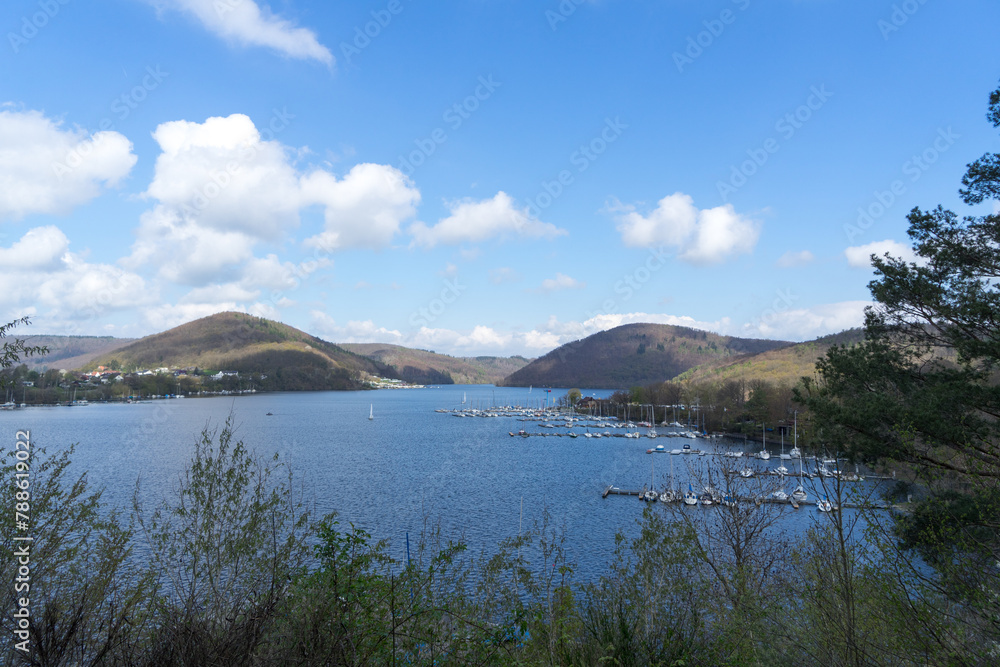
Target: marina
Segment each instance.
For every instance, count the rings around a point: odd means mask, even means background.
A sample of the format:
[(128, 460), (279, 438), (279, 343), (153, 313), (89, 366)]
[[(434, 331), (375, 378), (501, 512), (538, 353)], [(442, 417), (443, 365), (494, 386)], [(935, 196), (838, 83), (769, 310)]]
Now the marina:
[[(774, 448), (769, 462), (751, 456), (760, 446), (749, 446), (742, 457), (726, 457), (727, 453), (745, 452), (741, 440), (697, 436), (679, 425), (656, 423), (657, 439), (650, 439), (648, 425), (525, 404), (526, 389), (468, 385), (394, 391), (272, 393), (178, 401), (162, 400), (130, 405), (93, 403), (83, 408), (37, 407), (0, 412), (7, 428), (31, 430), (33, 441), (55, 453), (77, 442), (71, 468), (106, 490), (104, 498), (109, 507), (128, 508), (138, 478), (142, 478), (142, 495), (150, 504), (171, 495), (203, 427), (216, 428), (232, 412), (237, 426), (236, 437), (264, 456), (280, 454), (320, 516), (335, 510), (345, 526), (349, 522), (389, 541), (395, 555), (403, 554), (405, 533), (413, 537), (425, 525), (439, 526), (448, 535), (464, 538), (472, 550), (490, 549), (519, 531), (522, 496), (525, 528), (546, 515), (566, 534), (566, 546), (583, 580), (604, 570), (617, 533), (632, 533), (640, 505), (601, 499), (610, 484), (623, 490), (606, 496), (637, 494), (629, 489), (668, 488), (667, 474), (673, 465), (674, 487), (702, 489), (700, 470), (719, 467), (753, 467), (763, 486), (779, 485), (774, 471), (782, 461), (797, 474), (800, 461), (805, 473), (824, 466), (822, 459), (779, 460)], [(811, 511), (786, 514), (782, 520), (791, 532), (805, 532), (818, 515)], [(821, 480), (797, 478), (814, 503)], [(862, 469), (865, 482), (848, 487), (864, 488), (874, 477)], [(668, 456), (646, 454), (662, 444)], [(388, 492), (395, 499), (390, 509), (382, 499)], [(467, 502), (471, 498), (490, 498), (490, 502)], [(606, 397), (611, 391), (587, 391)]]

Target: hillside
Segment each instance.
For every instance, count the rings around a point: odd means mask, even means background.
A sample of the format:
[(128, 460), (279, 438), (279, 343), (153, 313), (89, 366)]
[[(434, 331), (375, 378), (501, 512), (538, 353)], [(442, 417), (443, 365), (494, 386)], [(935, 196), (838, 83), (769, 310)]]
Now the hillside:
[(764, 379), (776, 384), (790, 386), (796, 384), (802, 376), (812, 376), (815, 372), (815, 364), (833, 345), (847, 345), (861, 342), (864, 337), (864, 330), (857, 328), (779, 349), (771, 350), (748, 356), (735, 360), (716, 360), (697, 366), (679, 375), (676, 380), (680, 381), (689, 380), (696, 382), (707, 381), (722, 381), (741, 378)]
[(507, 386), (541, 385), (567, 387), (592, 387), (623, 389), (671, 379), (698, 365), (721, 360), (730, 361), (734, 358), (789, 346), (790, 342), (729, 337), (679, 326), (640, 323), (620, 326), (562, 346), (508, 376), (503, 382)]
[(506, 358), (502, 357), (453, 357), (423, 350), (414, 349), (388, 344), (341, 344), (343, 348), (396, 369), (399, 378), (411, 383), (424, 384), (495, 384), (502, 381), (505, 377), (527, 365), (531, 361), (519, 356)]
[(337, 389), (354, 389), (362, 386), (358, 379), (363, 374), (395, 377), (392, 369), (282, 323), (241, 313), (227, 312), (200, 319), (161, 333), (145, 337), (93, 360), (84, 366), (84, 371), (101, 365), (128, 370), (167, 368), (192, 368), (233, 371), (267, 375), (261, 387), (268, 390)]
[(47, 354), (23, 358), (23, 362), (32, 370), (40, 370), (48, 368), (63, 369), (74, 369), (82, 367), (94, 359), (131, 343), (136, 339), (107, 337), (39, 335), (41, 336), (24, 336), (25, 343), (30, 346), (44, 346), (50, 350)]

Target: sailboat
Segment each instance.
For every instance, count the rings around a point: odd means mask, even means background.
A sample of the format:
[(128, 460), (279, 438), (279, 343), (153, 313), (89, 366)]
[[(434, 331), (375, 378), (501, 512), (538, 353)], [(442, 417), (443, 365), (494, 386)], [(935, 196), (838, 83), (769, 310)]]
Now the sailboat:
[(790, 453), (790, 458), (801, 458), (801, 452), (797, 446), (797, 410), (794, 416), (794, 443), (793, 448)]
[(672, 502), (675, 500), (675, 496), (673, 484), (674, 483), (673, 466), (673, 459), (670, 459), (670, 477), (669, 488), (661, 494), (659, 498), (661, 502)]
[(688, 492), (685, 492), (683, 499), (684, 503), (688, 505), (696, 505), (698, 502), (698, 498), (689, 482), (689, 488)]
[[(789, 471), (786, 466), (782, 463), (778, 467), (775, 472), (780, 476), (788, 475)], [(783, 444), (783, 437), (784, 431), (782, 428), (781, 433), (781, 447), (780, 460), (786, 460), (790, 459), (790, 456), (784, 453)]]
[(374, 419), (373, 414), (373, 404), (371, 404), (369, 417), (368, 418), (369, 420), (373, 420)]
[(762, 423), (762, 450), (758, 453), (759, 457), (763, 460), (769, 460), (770, 456), (766, 449), (766, 425)]
[(654, 486), (654, 467), (655, 457), (651, 457), (651, 482), (649, 490), (645, 492), (644, 496), (644, 500), (648, 502), (655, 502), (658, 498), (658, 494), (653, 490)]
[[(800, 502), (807, 500), (807, 494), (801, 482), (801, 480), (796, 489), (792, 492), (791, 496), (795, 501)], [(802, 474), (802, 464), (801, 459), (799, 459), (800, 475), (800, 479)]]

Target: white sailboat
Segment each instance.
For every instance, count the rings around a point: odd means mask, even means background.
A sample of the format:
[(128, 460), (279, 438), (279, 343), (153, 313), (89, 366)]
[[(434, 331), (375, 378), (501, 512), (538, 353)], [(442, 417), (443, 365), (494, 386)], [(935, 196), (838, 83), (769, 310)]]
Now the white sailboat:
[(794, 438), (794, 443), (793, 448), (790, 453), (790, 458), (801, 458), (801, 452), (797, 446), (797, 411), (795, 411), (794, 416), (793, 428)]
[(690, 483), (688, 492), (685, 492), (683, 499), (684, 503), (688, 505), (697, 505), (698, 499)]
[[(800, 502), (807, 500), (807, 494), (801, 482), (801, 480), (797, 487), (792, 493), (792, 497), (795, 501)], [(802, 475), (802, 463), (800, 457), (799, 462), (800, 472), (800, 481)]]
[(762, 424), (762, 449), (758, 455), (762, 460), (769, 460), (770, 456), (766, 449), (766, 424)]
[(368, 418), (369, 420), (373, 420), (374, 419), (373, 414), (373, 404), (371, 404), (370, 409), (370, 413)]

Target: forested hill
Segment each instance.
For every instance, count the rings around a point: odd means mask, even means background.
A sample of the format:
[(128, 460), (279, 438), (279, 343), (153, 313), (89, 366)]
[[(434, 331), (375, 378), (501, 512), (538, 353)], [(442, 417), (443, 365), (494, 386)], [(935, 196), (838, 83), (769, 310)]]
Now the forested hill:
[(393, 367), (400, 378), (408, 382), (420, 384), (495, 384), (501, 382), (504, 377), (528, 364), (530, 360), (523, 357), (453, 357), (424, 350), (414, 349), (388, 344), (369, 343), (359, 344), (341, 344), (347, 350)]
[(693, 367), (713, 361), (731, 359), (786, 347), (793, 343), (781, 341), (735, 338), (689, 328), (669, 325), (639, 323), (620, 326), (562, 346), (508, 376), (503, 382), (507, 386), (543, 385), (565, 387), (593, 387), (623, 389), (672, 379)]
[(22, 362), (32, 370), (41, 370), (46, 368), (71, 370), (81, 367), (97, 357), (129, 344), (135, 340), (131, 338), (116, 338), (108, 336), (76, 336), (30, 335), (24, 336), (25, 345), (47, 347), (48, 352), (43, 354), (23, 357)]
[(797, 383), (801, 377), (814, 375), (816, 362), (834, 345), (851, 345), (859, 343), (865, 338), (863, 329), (855, 328), (809, 341), (733, 360), (726, 359), (714, 360), (691, 369), (680, 375), (676, 380), (706, 381), (722, 381), (738, 378), (752, 378), (766, 380), (777, 385), (791, 386)]
[(161, 333), (145, 337), (90, 362), (85, 369), (102, 365), (126, 371), (163, 368), (194, 368), (266, 375), (265, 389), (293, 390), (350, 389), (361, 387), (358, 378), (364, 374), (388, 377), (397, 377), (392, 369), (378, 362), (358, 355), (285, 324), (237, 312), (226, 312), (199, 319)]

